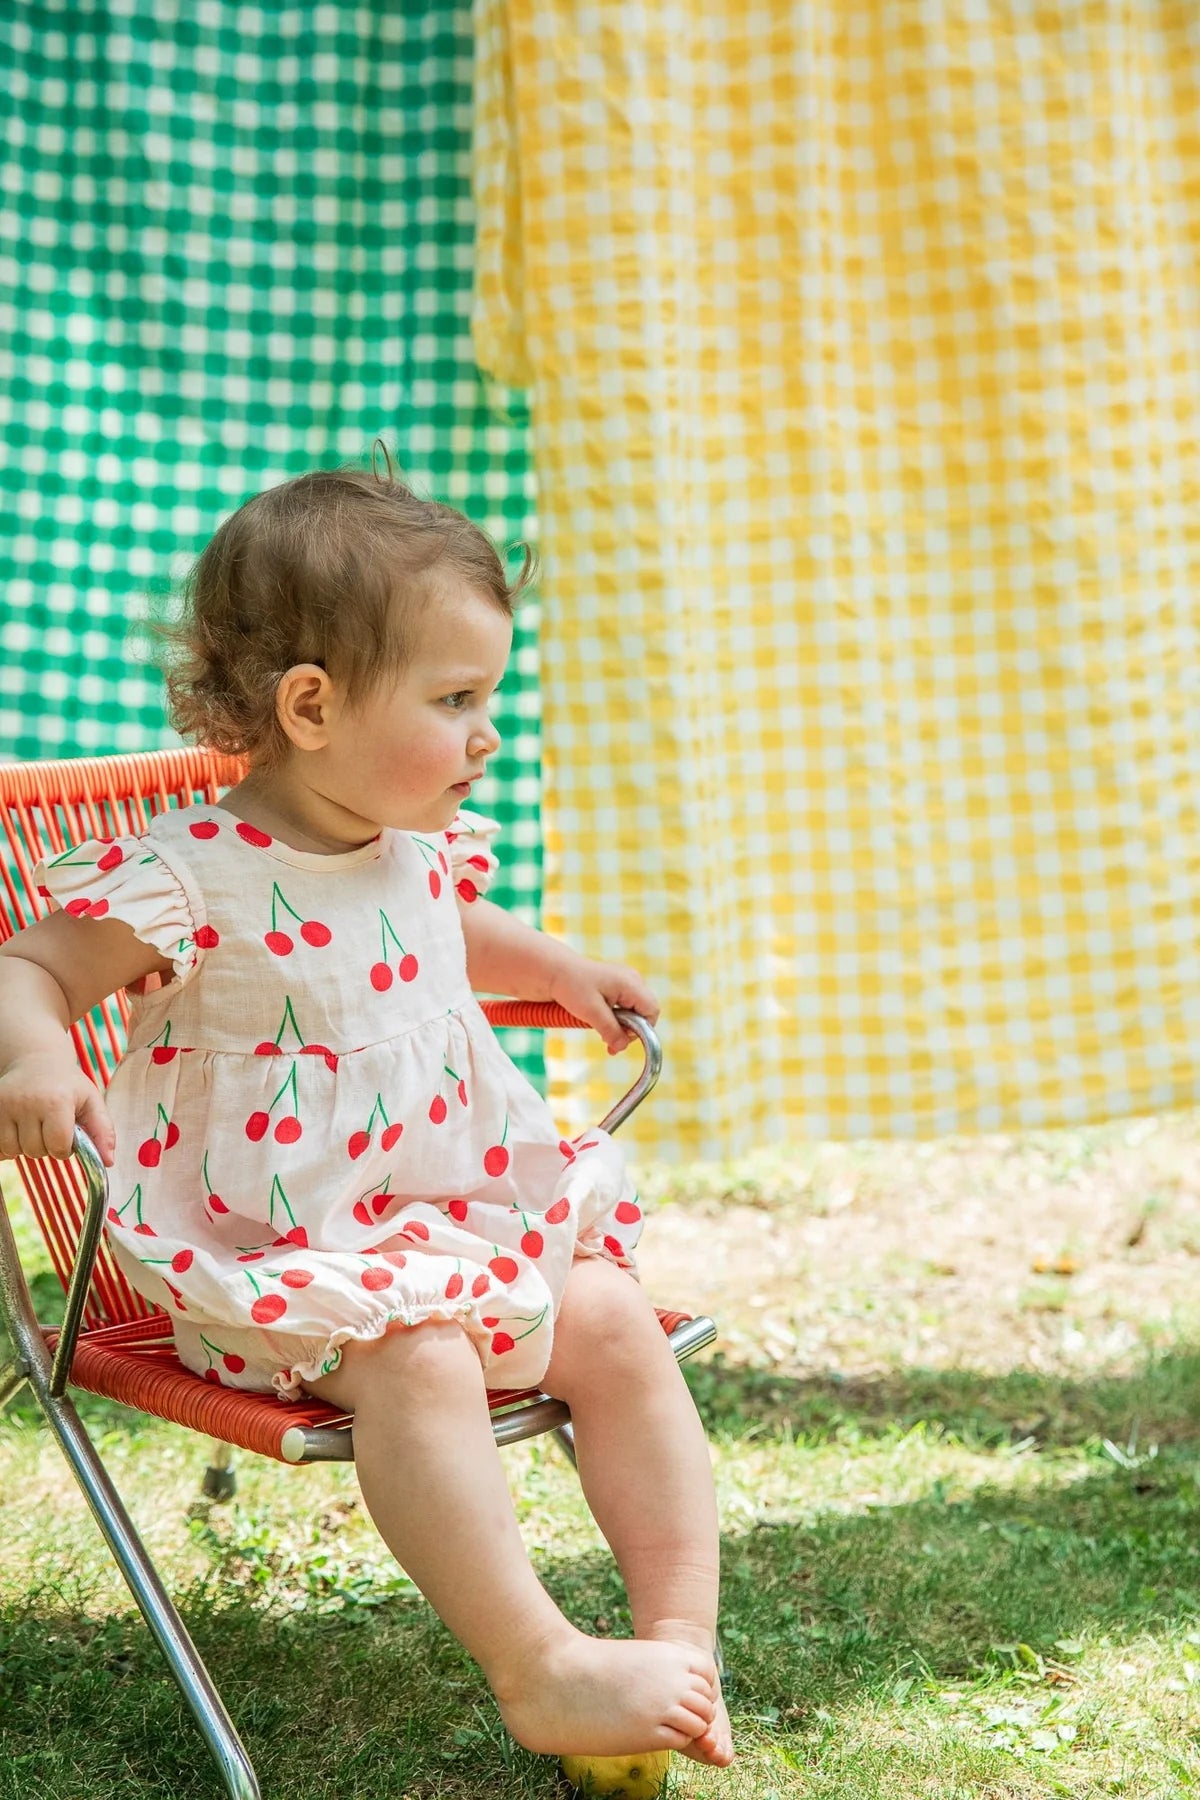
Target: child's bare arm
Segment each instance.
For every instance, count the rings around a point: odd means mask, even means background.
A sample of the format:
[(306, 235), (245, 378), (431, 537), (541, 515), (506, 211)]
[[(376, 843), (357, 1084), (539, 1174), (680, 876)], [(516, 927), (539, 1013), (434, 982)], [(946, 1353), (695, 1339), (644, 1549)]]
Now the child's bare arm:
[(0, 1156), (70, 1156), (76, 1120), (89, 1132), (106, 1163), (111, 1163), (116, 1135), (99, 1093), (79, 1068), (68, 1033), (69, 1026), (109, 993), (153, 972), (169, 975), (172, 965), (135, 936), (131, 928), (119, 920), (85, 920), (57, 911), (0, 946)]
[(467, 949), (468, 977), (473, 989), (531, 1000), (553, 1000), (594, 1027), (613, 1054), (623, 1049), (634, 1040), (613, 1016), (614, 1005), (640, 1013), (652, 1023), (659, 1017), (659, 1002), (639, 975), (629, 968), (587, 959), (566, 944), (512, 917), (490, 901), (478, 898), (472, 902), (458, 901)]

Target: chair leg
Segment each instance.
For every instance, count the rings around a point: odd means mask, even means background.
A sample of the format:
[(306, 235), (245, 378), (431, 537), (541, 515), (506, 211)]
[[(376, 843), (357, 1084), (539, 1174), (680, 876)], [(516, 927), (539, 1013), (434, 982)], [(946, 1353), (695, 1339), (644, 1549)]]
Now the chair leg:
[(202, 1493), (206, 1498), (223, 1503), (233, 1498), (236, 1492), (237, 1479), (232, 1467), (234, 1451), (232, 1446), (214, 1438), (210, 1447), (210, 1460), (202, 1478)]
[(190, 1709), (216, 1763), (229, 1800), (261, 1800), (260, 1789), (247, 1753), (201, 1658), (142, 1543), (69, 1398), (54, 1400), (39, 1390), (38, 1399), (118, 1565)]
[(217, 1765), (229, 1800), (262, 1800), (252, 1765), (202, 1660), (161, 1581), (98, 1454), (87, 1435), (69, 1396), (52, 1394), (52, 1358), (34, 1314), (28, 1287), (22, 1274), (8, 1217), (0, 1200), (0, 1322), (16, 1353), (15, 1361), (4, 1363), (0, 1378), (7, 1394), (27, 1380), (99, 1525), (101, 1531), (191, 1711)]

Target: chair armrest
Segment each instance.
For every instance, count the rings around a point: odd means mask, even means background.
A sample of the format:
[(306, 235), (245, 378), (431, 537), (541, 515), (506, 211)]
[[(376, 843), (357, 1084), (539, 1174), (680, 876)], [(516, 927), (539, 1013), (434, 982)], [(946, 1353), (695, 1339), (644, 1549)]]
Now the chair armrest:
[[(613, 1008), (617, 1019), (641, 1041), (644, 1055), (643, 1067), (638, 1079), (600, 1123), (600, 1128), (612, 1135), (654, 1087), (661, 1073), (662, 1059), (661, 1045), (655, 1031), (641, 1014), (622, 1008)], [(524, 1026), (536, 1028), (591, 1029), (589, 1025), (556, 1003), (498, 999), (481, 1001), (481, 1009), (492, 1025)]]

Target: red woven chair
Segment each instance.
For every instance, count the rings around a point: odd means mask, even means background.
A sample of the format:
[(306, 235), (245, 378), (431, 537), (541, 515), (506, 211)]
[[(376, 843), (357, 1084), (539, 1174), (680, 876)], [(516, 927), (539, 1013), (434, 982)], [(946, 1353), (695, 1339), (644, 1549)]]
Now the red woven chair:
[[(68, 1383), (216, 1439), (219, 1450), (207, 1477), (209, 1492), (231, 1491), (227, 1445), (294, 1463), (353, 1459), (352, 1418), (314, 1400), (296, 1402), (218, 1389), (184, 1368), (174, 1352), (171, 1319), (128, 1286), (101, 1235), (107, 1200), (107, 1175), (87, 1135), (77, 1130), (74, 1161), (18, 1159), (17, 1167), (68, 1299), (59, 1331), (38, 1325), (6, 1212), (0, 1204), (0, 1317), (16, 1353), (0, 1366), (0, 1408), (28, 1383), (48, 1421), (219, 1768), (225, 1791), (235, 1800), (259, 1800), (258, 1782), (237, 1732), (68, 1396)], [(31, 879), (35, 863), (91, 836), (142, 831), (155, 811), (215, 799), (242, 773), (235, 759), (187, 749), (116, 757), (0, 767), (0, 803), (9, 854), (0, 857), (0, 943), (47, 910)], [(500, 1445), (552, 1431), (574, 1461), (569, 1411), (563, 1403), (536, 1390), (490, 1393), (495, 1438)], [(75, 1046), (84, 1071), (104, 1086), (121, 1052), (129, 1008), (121, 991), (72, 1028)], [(640, 1077), (601, 1123), (611, 1133), (652, 1089), (662, 1064), (657, 1038), (640, 1016), (620, 1014), (644, 1045), (645, 1061)], [(483, 1009), (495, 1026), (582, 1027), (583, 1023), (556, 1005), (487, 1000)], [(679, 1360), (714, 1341), (713, 1321), (660, 1310), (658, 1316)]]

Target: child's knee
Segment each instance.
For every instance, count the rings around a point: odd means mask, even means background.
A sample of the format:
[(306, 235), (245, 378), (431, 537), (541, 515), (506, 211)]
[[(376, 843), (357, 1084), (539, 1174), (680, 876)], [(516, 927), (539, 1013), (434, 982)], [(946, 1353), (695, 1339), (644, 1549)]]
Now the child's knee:
[[(603, 1258), (584, 1258), (573, 1264), (555, 1323), (553, 1354), (541, 1386), (556, 1397), (569, 1398), (568, 1390), (589, 1379), (637, 1378), (656, 1366), (666, 1342), (651, 1303), (638, 1283), (628, 1274)], [(674, 1361), (668, 1349), (667, 1361)]]
[(427, 1403), (432, 1393), (442, 1386), (477, 1382), (482, 1387), (483, 1376), (479, 1356), (459, 1322), (452, 1320), (430, 1319), (412, 1326), (394, 1322), (377, 1338), (347, 1340), (342, 1346), (339, 1369), (319, 1383), (306, 1385), (320, 1396), (353, 1411), (378, 1392), (399, 1402), (412, 1398)]

